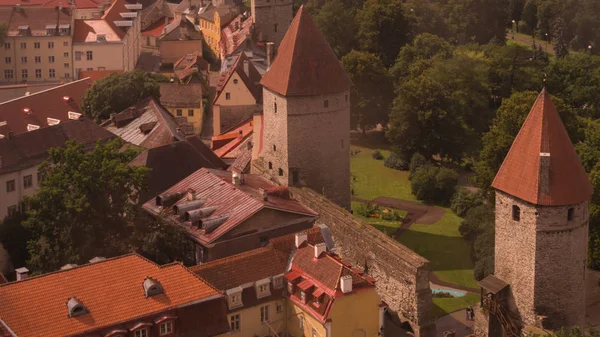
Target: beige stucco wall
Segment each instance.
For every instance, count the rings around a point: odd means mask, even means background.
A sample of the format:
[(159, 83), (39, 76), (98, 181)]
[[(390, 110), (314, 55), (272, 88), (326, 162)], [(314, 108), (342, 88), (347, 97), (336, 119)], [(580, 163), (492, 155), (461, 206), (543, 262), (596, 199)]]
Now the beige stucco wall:
[[(166, 108), (173, 116), (182, 116), (186, 117), (188, 122), (192, 123), (194, 127), (194, 131), (196, 134), (200, 134), (202, 130), (203, 124), (203, 111), (202, 107), (179, 107), (175, 108)], [(193, 116), (189, 116), (188, 110), (193, 110)]]
[[(25, 36), (23, 37), (9, 37), (5, 38), (5, 43), (10, 43), (10, 49), (5, 49), (4, 46), (0, 46), (0, 83), (17, 83), (54, 81), (69, 80), (73, 78), (72, 50), (72, 36), (51, 36), (39, 37)], [(5, 79), (5, 70), (12, 69), (14, 75), (12, 79)], [(27, 79), (22, 76), (22, 69), (27, 69)], [(41, 70), (41, 78), (36, 78), (36, 69)], [(55, 78), (50, 77), (50, 69), (54, 69), (55, 73)], [(36, 42), (40, 42), (40, 49), (33, 48)], [(54, 46), (52, 49), (48, 47), (48, 42), (53, 42)], [(49, 56), (54, 56), (54, 63), (49, 62)], [(34, 62), (37, 55), (41, 58), (39, 63)], [(6, 57), (11, 57), (11, 63), (6, 63)], [(22, 62), (22, 57), (28, 58), (26, 63)], [(25, 43), (25, 49), (21, 48), (21, 43)]]
[[(214, 103), (223, 106), (251, 105), (256, 104), (256, 100), (250, 91), (241, 79), (238, 73), (234, 72), (229, 80), (223, 89), (220, 96)], [(230, 93), (230, 98), (228, 101), (225, 93)]]
[[(304, 336), (313, 337), (313, 328), (315, 331), (317, 337), (329, 337), (326, 332), (326, 328), (322, 323), (306, 312), (302, 308), (298, 306), (291, 300), (287, 300), (288, 305), (287, 332), (293, 336)], [(303, 321), (301, 327), (301, 320)]]
[[(77, 76), (80, 70), (99, 70), (99, 68), (103, 67), (107, 70), (120, 70), (125, 69), (125, 66), (123, 52), (124, 45), (121, 43), (80, 43), (74, 44), (74, 65), (76, 74)], [(92, 60), (87, 60), (86, 53), (88, 51), (92, 51)], [(77, 52), (81, 52), (81, 60), (76, 60), (75, 55)]]
[(359, 291), (348, 296), (343, 296), (336, 299), (330, 312), (331, 326), (331, 337), (377, 337), (379, 332), (379, 307), (381, 303), (374, 287), (373, 289)]
[[(16, 205), (26, 196), (32, 196), (38, 188), (39, 184), (37, 177), (37, 167), (34, 166), (17, 172), (13, 172), (1, 175), (0, 176), (0, 220), (7, 216), (9, 207)], [(32, 186), (29, 188), (24, 188), (23, 183), (23, 177), (28, 175), (32, 175)], [(15, 181), (15, 191), (7, 192), (7, 182), (14, 179)]]
[[(230, 322), (231, 316), (236, 314), (240, 314), (240, 331), (229, 332), (219, 335), (219, 337), (231, 336), (240, 337), (269, 336), (273, 336), (271, 328), (276, 330), (278, 334), (284, 331), (285, 304), (284, 304), (282, 299), (277, 300), (239, 310), (232, 313), (228, 314), (228, 322)], [(262, 306), (269, 306), (269, 324), (261, 323), (261, 318), (260, 311)], [(281, 304), (282, 311), (278, 313), (276, 310), (276, 306), (277, 302)]]

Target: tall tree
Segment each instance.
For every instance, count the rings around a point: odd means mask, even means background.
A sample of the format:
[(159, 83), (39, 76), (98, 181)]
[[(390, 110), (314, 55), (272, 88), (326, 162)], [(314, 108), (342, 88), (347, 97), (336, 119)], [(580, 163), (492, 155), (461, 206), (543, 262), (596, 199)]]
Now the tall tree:
[(390, 116), (390, 128), (387, 133), (387, 138), (397, 147), (397, 152), (407, 159), (417, 152), (422, 154), (427, 158), (438, 154), (444, 159), (459, 160), (467, 153), (472, 153), (479, 145), (472, 139), (478, 139), (489, 123), (489, 92), (487, 78), (487, 65), (483, 60), (458, 53), (453, 58), (438, 62), (419, 76), (408, 80), (400, 86)]
[(29, 201), (28, 219), (24, 222), (24, 226), (31, 231), (33, 239), (28, 244), (29, 252), (31, 256), (28, 265), (38, 271), (52, 271), (67, 263), (82, 263), (95, 256), (112, 256), (123, 253), (129, 250), (127, 239), (131, 234), (132, 229), (130, 225), (140, 214), (138, 205), (132, 201), (137, 200), (139, 193), (145, 185), (146, 168), (127, 165), (137, 154), (132, 150), (120, 151), (123, 142), (117, 139), (109, 143), (98, 143), (94, 151), (86, 152), (82, 143), (68, 142), (65, 148), (54, 148), (49, 151), (49, 161), (40, 166), (41, 175), (48, 178), (41, 183), (40, 190)]
[(424, 33), (430, 33), (447, 39), (451, 35), (444, 16), (444, 8), (439, 3), (435, 2), (415, 0), (405, 0), (405, 12), (409, 18), (414, 24), (414, 34), (416, 35)]
[(522, 19), (525, 24), (523, 32), (527, 34), (532, 34), (536, 27), (538, 22), (537, 11), (537, 4), (536, 0), (527, 0), (524, 7), (522, 15)]
[(451, 58), (453, 49), (451, 45), (441, 37), (427, 33), (417, 35), (411, 44), (402, 47), (396, 59), (395, 63), (390, 69), (391, 76), (395, 79), (398, 84), (404, 82), (410, 76), (417, 76), (430, 67), (436, 62), (442, 60)]
[(367, 52), (353, 51), (342, 58), (342, 64), (353, 83), (351, 97), (351, 125), (353, 128), (360, 127), (364, 135), (368, 129), (380, 123), (386, 126), (388, 117), (389, 109), (393, 96), (393, 90), (391, 81), (381, 60), (377, 55)]
[[(479, 159), (475, 165), (476, 176), (475, 181), (478, 186), (484, 189), (489, 189), (492, 182), (496, 174), (508, 152), (515, 138), (537, 97), (538, 93), (534, 91), (523, 91), (525, 92), (515, 93), (509, 98), (502, 101), (502, 104), (496, 113), (489, 131), (483, 137), (483, 147), (479, 155)], [(562, 100), (557, 97), (552, 96), (552, 99), (572, 141), (575, 143), (581, 138), (580, 131), (580, 122), (573, 109)]]
[(504, 44), (506, 37), (506, 26), (509, 21), (508, 4), (508, 0), (448, 0), (446, 7), (448, 25), (454, 33), (456, 42), (462, 44), (470, 42), (475, 42), (481, 44), (492, 42), (499, 44)]
[(555, 53), (556, 57), (560, 58), (565, 57), (568, 53), (568, 43), (566, 33), (567, 35), (566, 29), (567, 29), (565, 21), (560, 16), (552, 23), (552, 39)]
[(401, 47), (407, 44), (412, 39), (412, 24), (405, 13), (405, 7), (402, 0), (367, 0), (357, 14), (358, 26), (358, 37), (361, 49), (368, 52), (374, 53), (380, 56), (385, 66), (390, 66), (394, 61)]
[(346, 8), (342, 0), (327, 0), (323, 6), (319, 9), (315, 19), (316, 24), (324, 35), (327, 41), (337, 56), (341, 58), (354, 48), (356, 42), (355, 38), (358, 27), (356, 22), (354, 10)]
[(121, 111), (136, 103), (142, 99), (151, 96), (157, 99), (160, 99), (160, 87), (158, 83), (168, 81), (168, 78), (163, 75), (147, 73), (139, 70), (136, 70), (119, 74), (112, 74), (105, 78), (95, 82), (89, 90), (85, 93), (82, 103), (82, 111), (88, 116), (92, 117), (97, 121), (101, 121), (109, 118), (111, 113), (116, 113)]
[(511, 22), (514, 20), (516, 24), (516, 27), (517, 31), (519, 30), (518, 25), (521, 20), (525, 4), (525, 0), (510, 0), (509, 3), (508, 11), (509, 15), (509, 19)]

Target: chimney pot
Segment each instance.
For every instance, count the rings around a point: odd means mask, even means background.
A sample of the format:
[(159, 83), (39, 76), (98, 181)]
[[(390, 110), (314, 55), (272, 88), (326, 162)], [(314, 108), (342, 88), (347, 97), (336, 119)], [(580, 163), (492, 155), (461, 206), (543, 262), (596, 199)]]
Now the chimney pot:
[(345, 294), (352, 292), (352, 276), (350, 275), (345, 275), (340, 278), (340, 285), (341, 291)]
[(189, 188), (187, 191), (187, 200), (190, 201), (196, 200), (196, 191), (193, 189)]
[(305, 232), (295, 233), (295, 244), (296, 248), (300, 247), (306, 240), (307, 242), (307, 233)]
[(244, 178), (243, 173), (234, 171), (232, 171), (232, 183), (235, 185), (243, 185), (244, 183)]
[(318, 259), (322, 253), (326, 251), (326, 244), (324, 243), (319, 243), (314, 245), (314, 257)]
[(16, 277), (17, 281), (21, 281), (27, 279), (29, 275), (29, 271), (26, 267), (22, 267), (17, 269), (16, 270)]

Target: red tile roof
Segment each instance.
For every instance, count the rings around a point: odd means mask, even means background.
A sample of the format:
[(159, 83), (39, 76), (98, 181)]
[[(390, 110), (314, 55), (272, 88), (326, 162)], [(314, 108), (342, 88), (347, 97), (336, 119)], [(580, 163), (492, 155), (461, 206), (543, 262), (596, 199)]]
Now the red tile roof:
[(187, 54), (174, 63), (174, 73), (178, 76), (179, 80), (182, 80), (188, 75), (195, 71), (205, 74), (209, 71), (209, 64), (202, 56), (200, 52), (195, 52), (193, 53)]
[[(494, 188), (533, 204), (551, 206), (576, 204), (589, 199), (592, 193), (592, 188), (585, 171), (546, 88), (544, 88), (537, 98), (527, 118), (523, 124), (492, 184)], [(543, 159), (542, 154), (549, 154), (549, 172), (549, 182), (545, 185), (541, 180), (540, 166)], [(544, 191), (544, 185), (549, 187)]]
[[(92, 9), (96, 8), (100, 9), (102, 7), (102, 3), (101, 1), (89, 0), (73, 0), (72, 2), (77, 9)], [(66, 6), (71, 4), (62, 0), (51, 0), (46, 2), (45, 2), (42, 7), (54, 8), (60, 5)]]
[(75, 26), (73, 38), (73, 42), (78, 43), (97, 43), (98, 35), (103, 34), (107, 42), (121, 42), (122, 38), (121, 34), (122, 30), (116, 31), (110, 23), (101, 19), (87, 19), (85, 20), (75, 20)]
[[(142, 31), (142, 36), (160, 37), (167, 23), (166, 21), (165, 23), (165, 17), (161, 17), (156, 21)], [(172, 22), (172, 18), (168, 18), (168, 22)]]
[(125, 72), (122, 70), (80, 70), (79, 73), (79, 78), (89, 78), (93, 82), (100, 80), (114, 73), (115, 73), (119, 74)]
[[(72, 82), (26, 96), (4, 102), (0, 104), (0, 134), (7, 136), (9, 131), (16, 133), (28, 132), (28, 124), (40, 126), (38, 127), (48, 127), (48, 118), (56, 119), (64, 122), (70, 120), (69, 116), (69, 112), (81, 113), (80, 106), (84, 93), (91, 85), (92, 81), (88, 78)], [(28, 113), (23, 109), (29, 109)], [(70, 98), (65, 101), (65, 97)]]
[[(69, 25), (70, 31), (73, 32), (72, 21), (72, 15), (70, 7), (63, 7), (62, 11), (56, 8), (28, 7), (21, 8), (17, 11), (9, 7), (0, 7), (0, 22), (4, 22), (8, 23), (8, 27), (7, 36), (16, 36), (20, 35), (19, 26), (28, 26), (30, 36), (47, 36), (46, 26), (51, 25), (56, 27), (59, 25)], [(63, 36), (70, 36), (70, 33)]]
[[(253, 120), (251, 119), (230, 131), (221, 135), (212, 137), (211, 142), (211, 147), (217, 156), (221, 158), (225, 157), (228, 153), (232, 151), (253, 133)], [(224, 140), (225, 144), (220, 145), (219, 147), (215, 149), (215, 145), (223, 143)]]
[(321, 32), (319, 31), (307, 10), (302, 6), (298, 11), (282, 41), (277, 54), (271, 67), (264, 75), (261, 82), (263, 86), (284, 96), (304, 96), (337, 93), (349, 90), (351, 85), (350, 80), (334, 53), (329, 46)]
[[(8, 6), (12, 7), (18, 5), (22, 7), (28, 7), (33, 6), (37, 7), (54, 8), (62, 3), (64, 7), (70, 7), (70, 2), (69, 5), (66, 1), (56, 0), (0, 0), (0, 7)], [(76, 9), (84, 9), (99, 8), (101, 4), (93, 0), (74, 0), (73, 3)]]
[[(211, 219), (225, 219), (213, 232), (207, 233), (205, 229), (198, 228), (189, 221), (186, 221), (174, 214), (171, 207), (165, 208), (156, 205), (155, 199), (144, 203), (144, 209), (154, 215), (162, 214), (183, 227), (193, 239), (202, 244), (210, 244), (264, 208), (294, 213), (300, 216), (313, 217), (317, 215), (314, 211), (295, 200), (281, 198), (270, 194), (265, 202), (260, 195), (259, 189), (267, 189), (276, 186), (261, 176), (248, 174), (244, 175), (245, 184), (239, 185), (232, 185), (232, 172), (205, 169), (202, 168), (162, 193), (165, 194), (185, 193), (189, 189), (193, 189), (196, 194), (196, 200), (205, 200), (201, 208), (217, 207), (212, 213), (201, 220), (205, 222)], [(179, 206), (187, 202), (186, 196), (182, 196), (174, 205)]]
[(221, 32), (221, 39), (219, 43), (221, 58), (223, 58), (237, 51), (240, 46), (246, 41), (247, 36), (251, 34), (251, 29), (253, 22), (252, 17), (245, 18), (243, 14), (240, 14), (229, 23)]
[[(92, 331), (181, 306), (188, 305), (221, 297), (218, 291), (179, 263), (174, 263), (160, 266), (137, 255), (131, 254), (66, 270), (59, 271), (16, 282), (0, 285), (0, 318), (19, 336), (36, 337), (85, 335)], [(69, 318), (66, 302), (72, 296), (80, 300), (89, 312), (75, 318)], [(147, 277), (157, 280), (164, 289), (164, 293), (146, 298), (142, 284)]]

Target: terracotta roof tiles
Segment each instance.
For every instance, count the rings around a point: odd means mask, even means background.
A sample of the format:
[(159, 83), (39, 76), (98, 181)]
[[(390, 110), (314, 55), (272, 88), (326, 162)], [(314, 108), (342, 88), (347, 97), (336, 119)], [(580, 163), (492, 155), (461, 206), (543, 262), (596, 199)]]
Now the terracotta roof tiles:
[(261, 82), (263, 86), (284, 96), (303, 96), (329, 94), (350, 90), (351, 82), (345, 71), (336, 56), (315, 24), (307, 10), (302, 6), (298, 11), (280, 45), (278, 52), (270, 69), (264, 75)]
[[(0, 285), (0, 318), (19, 336), (38, 337), (84, 335), (92, 331), (179, 306), (220, 297), (219, 292), (180, 264), (176, 263), (159, 266), (135, 254), (131, 254), (66, 270), (51, 273), (16, 282)], [(69, 318), (66, 303), (70, 297), (77, 297), (90, 312), (74, 318)], [(159, 281), (165, 293), (146, 298), (142, 284), (147, 276)]]
[[(492, 184), (494, 188), (536, 205), (554, 206), (575, 204), (590, 199), (592, 192), (592, 188), (585, 171), (546, 88), (544, 88), (537, 98), (533, 106), (514, 141)], [(542, 162), (548, 160), (549, 181), (543, 182), (544, 177)]]

